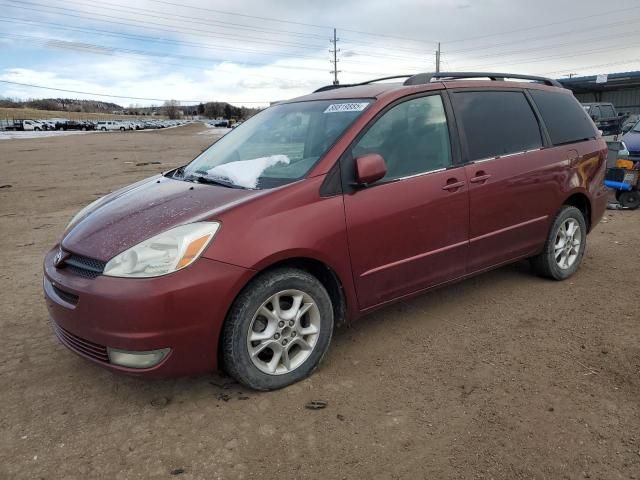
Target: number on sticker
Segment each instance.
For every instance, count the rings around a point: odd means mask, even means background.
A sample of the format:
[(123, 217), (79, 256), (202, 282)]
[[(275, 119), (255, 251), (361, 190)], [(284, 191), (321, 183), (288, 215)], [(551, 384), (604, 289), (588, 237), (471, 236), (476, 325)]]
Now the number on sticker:
[(365, 102), (366, 103), (350, 103), (332, 104), (327, 107), (324, 112), (325, 113), (353, 112), (363, 111), (367, 107), (368, 103)]

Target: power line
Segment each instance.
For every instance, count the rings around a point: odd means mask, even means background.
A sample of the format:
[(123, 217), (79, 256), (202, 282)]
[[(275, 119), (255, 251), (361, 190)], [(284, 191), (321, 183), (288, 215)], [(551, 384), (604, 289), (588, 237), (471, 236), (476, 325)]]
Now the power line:
[[(328, 29), (335, 28), (331, 26), (307, 23), (288, 20), (276, 19), (276, 18), (253, 15), (243, 14), (216, 9), (202, 7), (175, 3), (165, 0), (149, 0), (154, 2), (168, 5), (194, 9), (229, 15), (255, 19), (263, 21), (268, 21), (281, 23), (292, 24), (309, 27)], [(344, 26), (337, 26), (342, 31), (346, 31), (359, 34), (383, 38), (389, 38), (428, 44), (433, 44), (434, 42), (423, 40), (370, 32), (344, 28)]]
[[(494, 58), (496, 55), (505, 56), (536, 51), (543, 50), (548, 50), (551, 48), (557, 49), (556, 48), (568, 46), (574, 46), (574, 42), (565, 43), (548, 45), (523, 49), (495, 53), (484, 55), (474, 55), (474, 59)], [(593, 42), (598, 43), (605, 39), (614, 38), (619, 39), (633, 36), (634, 37), (640, 35), (640, 32), (634, 31), (636, 32), (623, 32), (625, 33), (618, 32), (612, 35), (600, 36), (592, 39), (592, 41), (582, 42), (585, 43), (591, 43)], [(446, 53), (451, 54), (451, 51)]]
[[(42, 8), (55, 10), (59, 10), (63, 12), (71, 12), (80, 13), (76, 10), (32, 2), (23, 2), (19, 5), (11, 5), (13, 8), (44, 13), (60, 15), (67, 17), (79, 18), (83, 20), (90, 20), (136, 27), (151, 28), (140, 25), (140, 23), (164, 27), (177, 27), (165, 23), (137, 20), (133, 20), (137, 24), (126, 23), (121, 21), (103, 20), (103, 18), (122, 20), (122, 17), (99, 13), (87, 12), (80, 12), (87, 15), (76, 15), (72, 13), (59, 13), (39, 10)], [(250, 37), (228, 34), (206, 30), (190, 28), (190, 32), (198, 32), (207, 34), (206, 36), (213, 38), (220, 38), (230, 40), (242, 40), (251, 43), (257, 43), (274, 46), (292, 46), (295, 48), (302, 48), (319, 50), (323, 48), (321, 45), (313, 45), (293, 44), (285, 42), (273, 40), (259, 39), (255, 40)], [(188, 33), (183, 30), (155, 29), (175, 33), (183, 34)], [(22, 5), (29, 5), (36, 6), (40, 8), (28, 8)], [(16, 0), (4, 0), (12, 3)]]
[[(127, 55), (137, 55), (145, 57), (158, 58), (168, 57), (205, 62), (221, 62), (225, 59), (216, 59), (189, 55), (173, 54), (166, 54), (163, 52), (152, 52), (144, 50), (127, 49), (118, 47), (113, 47), (88, 43), (77, 43), (56, 39), (35, 37), (26, 35), (12, 34), (0, 34), (0, 37), (11, 38), (32, 39), (39, 42), (44, 46), (50, 48), (67, 48), (73, 50), (79, 50), (83, 53), (102, 54), (108, 54), (123, 53)], [(234, 63), (240, 66), (246, 65), (282, 69), (304, 70), (325, 72), (325, 68), (320, 68), (308, 67), (300, 65), (286, 65), (240, 61)], [(354, 70), (349, 72), (355, 74), (374, 75), (379, 75), (381, 72), (374, 72)]]
[(607, 63), (595, 65), (583, 66), (570, 69), (563, 70), (559, 70), (545, 73), (544, 75), (555, 74), (566, 72), (568, 72), (571, 70), (587, 70), (595, 68), (606, 67), (620, 65), (633, 64), (637, 62), (640, 63), (640, 58), (631, 59), (623, 61)]
[(590, 15), (579, 17), (575, 17), (554, 22), (549, 22), (528, 27), (506, 31), (464, 38), (463, 39), (451, 40), (445, 43), (449, 44), (467, 42), (467, 41), (514, 33), (548, 27), (582, 20), (610, 15), (633, 10), (640, 9), (640, 5), (635, 6), (623, 9), (613, 9), (609, 11), (600, 12)]
[[(474, 51), (503, 46), (511, 46), (517, 43), (527, 42), (533, 40), (544, 40), (555, 37), (564, 37), (574, 33), (589, 35), (596, 40), (600, 37), (593, 37), (593, 32), (587, 31), (583, 28), (573, 30), (565, 31), (553, 34), (540, 35), (520, 40), (512, 40), (508, 42), (504, 42), (456, 50), (450, 50), (446, 53), (453, 54), (464, 53)], [(628, 24), (640, 23), (640, 19), (634, 19), (632, 20), (628, 20), (610, 23), (599, 24), (597, 28), (602, 28)]]
[[(28, 87), (71, 93), (96, 96), (114, 98), (118, 98), (132, 100), (155, 101), (161, 101), (174, 100), (176, 99), (165, 99), (142, 97), (135, 97), (118, 95), (95, 93), (97, 92), (89, 92), (43, 86), (39, 85), (23, 83), (5, 80), (0, 80), (1, 83), (9, 84)], [(233, 101), (225, 103), (259, 104), (264, 104), (271, 103), (268, 101)], [(198, 100), (176, 100), (181, 103), (206, 103), (206, 101)]]
[[(41, 8), (88, 14), (82, 15), (44, 11), (37, 8), (12, 5), (12, 8), (77, 18), (92, 20), (105, 23), (143, 28), (172, 33), (186, 34), (183, 30), (178, 30), (157, 27), (168, 27), (181, 28), (179, 26), (163, 23), (135, 20), (136, 24), (126, 23), (121, 21), (105, 20), (103, 18), (121, 19), (121, 17), (99, 13), (72, 10), (67, 8), (51, 6), (32, 2), (26, 2), (30, 5), (34, 5)], [(319, 50), (323, 47), (318, 45), (297, 44), (289, 43), (276, 40), (252, 39), (256, 37), (236, 36), (227, 33), (196, 29), (190, 28), (194, 31), (209, 32), (209, 34), (200, 36), (215, 38), (222, 38), (226, 40), (246, 40), (250, 43), (258, 43), (270, 46), (285, 46), (315, 50)], [(244, 49), (236, 47), (218, 46), (218, 49), (273, 56), (273, 51), (252, 50)], [(383, 58), (392, 58), (409, 61), (414, 59), (405, 56), (363, 52), (362, 55)], [(293, 52), (279, 52), (280, 55), (299, 58), (313, 58)], [(108, 7), (99, 7), (120, 12), (133, 13), (127, 10), (112, 9)], [(172, 18), (156, 15), (150, 15), (155, 17), (170, 20)], [(134, 15), (147, 15), (137, 13), (133, 12)], [(70, 28), (63, 26), (58, 26), (58, 28)], [(112, 35), (118, 35), (112, 32), (108, 32)], [(149, 27), (143, 24), (154, 25)], [(204, 48), (214, 49), (209, 46)], [(16, 0), (4, 0), (11, 2)], [(173, 43), (179, 43), (173, 39)], [(362, 64), (367, 62), (358, 62)], [(204, 22), (196, 22), (205, 24)]]
[(564, 55), (547, 56), (524, 60), (522, 61), (511, 61), (470, 66), (464, 67), (467, 69), (475, 69), (477, 68), (482, 69), (498, 65), (513, 65), (529, 63), (536, 63), (541, 61), (550, 60), (569, 58), (597, 53), (606, 53), (614, 50), (619, 51), (624, 50), (635, 49), (638, 47), (634, 46), (622, 47), (609, 47), (601, 49), (595, 49)]

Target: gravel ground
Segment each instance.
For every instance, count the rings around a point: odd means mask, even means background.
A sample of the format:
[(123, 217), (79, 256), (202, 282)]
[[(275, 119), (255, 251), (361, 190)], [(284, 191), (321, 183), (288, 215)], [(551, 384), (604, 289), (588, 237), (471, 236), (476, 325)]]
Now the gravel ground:
[[(261, 394), (246, 390), (221, 375), (154, 381), (114, 375), (86, 362), (59, 345), (51, 332), (41, 290), (41, 261), (46, 250), (55, 243), (69, 218), (84, 204), (116, 188), (187, 161), (213, 140), (200, 125), (144, 134), (93, 134), (0, 142), (0, 236), (1, 242), (0, 307), (0, 479), (166, 478), (195, 479), (273, 478), (372, 479), (627, 479), (640, 478), (640, 211), (610, 211), (591, 235), (582, 270), (569, 281), (558, 283), (532, 277), (525, 261), (379, 311), (337, 332), (326, 360), (313, 377), (281, 391)], [(304, 406), (315, 399), (328, 402), (325, 409), (309, 410)]]

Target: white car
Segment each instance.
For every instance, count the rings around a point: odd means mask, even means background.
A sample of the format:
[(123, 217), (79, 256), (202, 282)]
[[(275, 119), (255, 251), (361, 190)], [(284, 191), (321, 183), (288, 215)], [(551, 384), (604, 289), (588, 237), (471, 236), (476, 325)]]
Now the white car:
[(45, 129), (44, 125), (40, 122), (33, 120), (25, 120), (21, 123), (23, 124), (23, 129), (26, 131), (41, 131)]
[(118, 121), (99, 121), (96, 126), (96, 130), (103, 131), (119, 131), (117, 130), (124, 131), (131, 128), (127, 125)]

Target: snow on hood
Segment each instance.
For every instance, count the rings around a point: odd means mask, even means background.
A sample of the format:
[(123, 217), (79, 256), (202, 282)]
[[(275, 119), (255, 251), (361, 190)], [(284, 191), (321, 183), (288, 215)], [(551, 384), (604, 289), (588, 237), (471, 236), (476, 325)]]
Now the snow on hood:
[(279, 163), (290, 164), (290, 159), (285, 155), (273, 155), (269, 156), (246, 160), (231, 162), (217, 166), (207, 171), (207, 176), (213, 178), (227, 179), (231, 181), (235, 184), (242, 187), (252, 189), (256, 188), (258, 179), (266, 169)]

